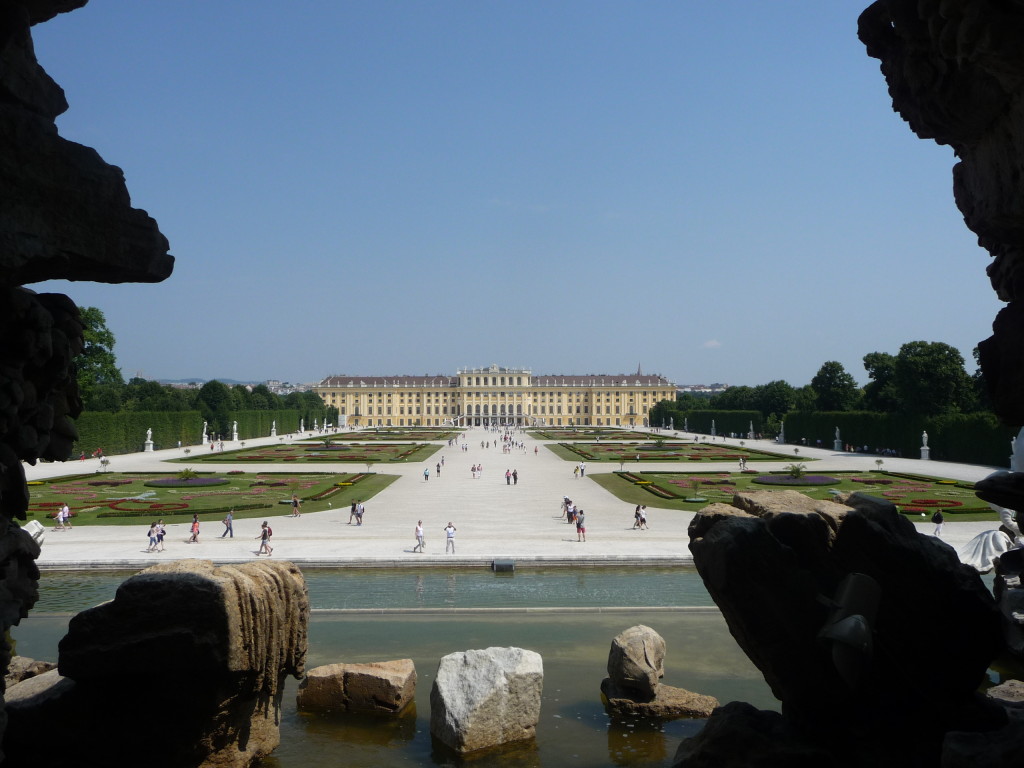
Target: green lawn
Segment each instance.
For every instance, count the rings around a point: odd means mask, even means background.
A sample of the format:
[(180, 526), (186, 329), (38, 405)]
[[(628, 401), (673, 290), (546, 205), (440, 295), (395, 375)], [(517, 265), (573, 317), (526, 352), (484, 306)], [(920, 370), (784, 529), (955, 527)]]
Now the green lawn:
[(442, 446), (423, 443), (402, 443), (369, 445), (335, 442), (326, 447), (321, 439), (315, 444), (304, 442), (295, 444), (237, 449), (223, 452), (198, 449), (186, 458), (172, 460), (178, 463), (192, 464), (201, 463), (318, 463), (353, 462), (363, 464), (370, 464), (382, 462), (417, 462), (424, 461), (439, 450)]
[(68, 503), (73, 515), (72, 525), (138, 525), (161, 519), (168, 523), (188, 522), (196, 512), (202, 520), (213, 519), (220, 520), (228, 510), (234, 510), (236, 519), (263, 517), (278, 514), (290, 514), (289, 500), (294, 492), (301, 499), (303, 513), (348, 507), (353, 499), (368, 500), (398, 477), (373, 473), (267, 473), (231, 472), (221, 474), (200, 473), (191, 486), (160, 487), (153, 482), (174, 482), (177, 477), (174, 473), (108, 473), (70, 476), (29, 483), (30, 500), (29, 519), (38, 519), (46, 525), (63, 501)]
[(648, 433), (638, 431), (596, 427), (562, 428), (549, 428), (531, 428), (527, 432), (537, 439), (565, 441), (574, 440), (610, 440), (614, 441), (633, 440), (650, 440), (655, 439)]
[[(895, 503), (903, 514), (915, 520), (928, 520), (936, 509), (940, 509), (948, 521), (999, 521), (998, 515), (974, 495), (973, 484), (939, 478), (880, 472), (840, 473), (832, 472), (825, 475), (807, 475), (804, 479), (817, 477), (823, 480), (814, 485), (774, 485), (755, 482), (756, 478), (763, 477), (765, 473), (750, 472), (746, 473), (713, 472), (697, 473), (663, 472), (617, 472), (587, 475), (624, 502), (631, 505), (642, 504), (658, 508), (696, 511), (713, 502), (730, 503), (735, 492), (792, 489), (814, 498), (827, 499), (834, 495), (832, 491), (857, 491), (887, 499)], [(695, 496), (691, 485), (695, 479), (701, 482), (697, 494), (703, 501), (685, 501)], [(787, 473), (770, 473), (771, 478), (785, 478)]]
[(794, 454), (775, 453), (730, 445), (709, 443), (653, 441), (643, 441), (616, 443), (560, 443), (546, 446), (560, 457), (572, 461), (599, 461), (631, 464), (638, 461), (691, 462), (738, 462), (741, 457), (751, 461), (803, 461), (814, 460)]
[(322, 444), (325, 439), (334, 442), (401, 441), (415, 440), (420, 441), (446, 441), (461, 434), (462, 430), (449, 428), (424, 428), (390, 428), (368, 429), (355, 432), (346, 431), (337, 433), (304, 438), (299, 442), (318, 442)]

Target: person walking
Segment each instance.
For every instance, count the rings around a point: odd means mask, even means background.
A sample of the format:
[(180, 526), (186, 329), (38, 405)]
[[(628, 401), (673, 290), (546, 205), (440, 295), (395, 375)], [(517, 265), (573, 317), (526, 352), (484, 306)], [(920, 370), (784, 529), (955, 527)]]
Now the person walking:
[(439, 478), (441, 474), (441, 469), (442, 465), (439, 461), (436, 465), (436, 476)]
[(157, 537), (158, 551), (164, 551), (164, 542), (166, 534), (166, 527), (162, 519), (160, 519), (157, 524)]
[(455, 540), (456, 528), (450, 520), (444, 530), (446, 537), (446, 553), (450, 552), (454, 554), (455, 552)]
[(71, 520), (71, 516), (70, 509), (66, 501), (62, 503), (61, 511), (63, 518), (62, 522), (64, 530), (68, 530), (72, 529)]
[(506, 471), (505, 475), (506, 483), (507, 485), (511, 485), (511, 472), (509, 468), (507, 468)]
[(229, 510), (224, 518), (223, 522), (225, 529), (220, 538), (229, 537), (233, 538), (233, 510)]
[(646, 516), (646, 506), (641, 504), (640, 509), (639, 525), (640, 529), (649, 529)]
[(357, 526), (361, 526), (363, 522), (363, 516), (365, 511), (365, 507), (361, 501), (356, 505), (356, 522)]
[(148, 534), (149, 545), (146, 552), (153, 552), (157, 551), (157, 544), (158, 528), (156, 522), (152, 522), (148, 530)]
[(933, 532), (933, 536), (941, 538), (941, 534), (944, 522), (944, 518), (940, 510), (936, 510), (931, 519), (931, 523), (935, 524), (935, 528)]
[(269, 545), (269, 540), (272, 535), (272, 530), (267, 521), (263, 521), (261, 527), (261, 532), (254, 538), (262, 540), (257, 555), (258, 556), (265, 553), (269, 556), (273, 553), (273, 548)]
[(586, 466), (586, 462), (582, 462), (579, 464), (580, 476), (581, 477), (585, 477)]
[(194, 514), (190, 529), (191, 536), (186, 543), (199, 543), (200, 524), (199, 521), (198, 514)]
[(291, 499), (292, 513), (291, 517), (297, 517), (301, 516), (299, 511), (301, 504), (297, 494), (293, 493)]
[(518, 481), (518, 474), (517, 469), (513, 469), (512, 474), (513, 485), (517, 485)]
[(641, 505), (637, 505), (635, 509), (634, 516), (634, 522), (633, 529), (640, 529), (641, 513)]
[(347, 524), (351, 525), (353, 520), (356, 516), (357, 510), (357, 506), (360, 500), (353, 500), (351, 504), (350, 511), (350, 516), (349, 520)]
[(425, 468), (424, 467), (423, 473), (424, 481), (428, 483), (430, 474), (429, 467)]
[(578, 541), (586, 542), (585, 516), (583, 509), (577, 509), (575, 516), (575, 520), (578, 537)]
[(425, 549), (424, 528), (423, 530), (422, 520), (419, 519), (415, 527), (414, 534), (417, 542), (412, 552), (418, 552), (423, 553)]

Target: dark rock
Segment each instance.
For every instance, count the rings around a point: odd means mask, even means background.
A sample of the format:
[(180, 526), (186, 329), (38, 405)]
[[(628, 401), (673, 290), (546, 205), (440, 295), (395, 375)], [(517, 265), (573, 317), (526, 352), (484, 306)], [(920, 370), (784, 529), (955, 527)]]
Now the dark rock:
[[(161, 767), (213, 766), (229, 768), (248, 766), (271, 752), (278, 744), (281, 700), (286, 675), (301, 676), (305, 659), (309, 606), (304, 581), (297, 567), (285, 562), (259, 562), (216, 568), (209, 562), (186, 560), (152, 567), (123, 583), (112, 601), (74, 616), (60, 646), (59, 687), (31, 689), (9, 705), (10, 725), (3, 746), (10, 765), (54, 766), (136, 766), (144, 753), (146, 765)], [(51, 730), (55, 722), (60, 724), (60, 739), (38, 740), (38, 734)], [(111, 737), (111, 713), (116, 713), (116, 739)], [(46, 675), (16, 685), (19, 690)]]
[(999, 313), (993, 326), (994, 335), (979, 344), (980, 362), (997, 413), (1007, 424), (1024, 425), (1024, 348), (1019, 344), (1024, 332), (1024, 190), (1019, 180), (1024, 173), (1024, 50), (1019, 44), (1024, 34), (1024, 8), (1018, 3), (954, 3), (937, 0), (876, 0), (861, 14), (857, 30), (870, 56), (879, 59), (895, 108), (919, 137), (952, 147), (958, 160), (953, 169), (953, 195), (968, 227), (978, 235), (978, 243), (994, 257), (987, 271), (998, 297), (1010, 304)]
[(297, 701), (299, 709), (305, 711), (361, 712), (365, 713), (398, 714), (414, 700), (417, 677), (414, 664), (410, 658), (390, 661), (356, 664), (343, 663), (320, 666), (309, 671), (298, 688)]
[[(706, 533), (690, 543), (695, 564), (738, 643), (764, 675), (795, 732), (810, 733), (833, 744), (856, 744), (859, 755), (887, 741), (904, 745), (886, 757), (889, 765), (914, 753), (937, 755), (943, 734), (963, 722), (985, 721), (991, 713), (979, 712), (973, 695), (1001, 646), (998, 617), (993, 599), (975, 571), (960, 564), (953, 549), (932, 537), (922, 536), (893, 509), (849, 511), (835, 533), (818, 514), (782, 514), (767, 518), (720, 516), (711, 527), (691, 526)], [(874, 652), (866, 657), (861, 677), (849, 685), (833, 662), (831, 645), (819, 636), (833, 610), (829, 602), (843, 578), (852, 573), (868, 574), (879, 586), (881, 597), (872, 632)]]
[(677, 749), (671, 768), (830, 768), (843, 765), (828, 748), (810, 743), (801, 735), (794, 732), (792, 726), (779, 713), (757, 709), (743, 702), (730, 702), (712, 713), (704, 728), (697, 736), (684, 740)]

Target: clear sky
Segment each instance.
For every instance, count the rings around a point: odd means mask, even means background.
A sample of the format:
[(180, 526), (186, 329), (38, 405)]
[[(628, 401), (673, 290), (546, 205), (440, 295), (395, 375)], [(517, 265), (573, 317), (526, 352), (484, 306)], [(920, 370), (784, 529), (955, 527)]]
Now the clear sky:
[(434, 374), (493, 364), (529, 367), (537, 374), (659, 372), (678, 383), (807, 384), (824, 361), (837, 360), (863, 385), (863, 355), (918, 340), (947, 342), (969, 357), (1000, 306), (984, 274), (989, 261), (952, 202), (952, 150), (917, 139), (893, 111), (879, 67), (856, 38), (856, 19), (868, 0), (715, 0), (556, 0), (304, 0), (93, 0), (86, 7), (33, 28), (37, 57), (66, 93), (71, 108), (57, 120), (61, 136), (93, 147), (125, 173), (134, 205), (156, 217), (177, 259), (173, 276), (156, 285), (39, 284), (105, 311), (126, 377), (314, 381), (329, 375)]

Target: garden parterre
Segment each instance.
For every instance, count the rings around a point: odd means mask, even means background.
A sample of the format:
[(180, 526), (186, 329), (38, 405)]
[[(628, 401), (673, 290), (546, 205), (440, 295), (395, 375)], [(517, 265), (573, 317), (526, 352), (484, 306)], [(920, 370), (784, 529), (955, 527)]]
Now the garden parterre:
[(237, 463), (242, 462), (265, 463), (309, 463), (352, 462), (365, 463), (388, 462), (416, 462), (424, 460), (439, 450), (440, 446), (421, 443), (392, 443), (376, 445), (331, 442), (326, 445), (324, 440), (319, 440), (315, 445), (307, 442), (285, 445), (244, 448), (228, 451), (197, 451), (188, 457), (175, 460), (181, 463)]
[(170, 523), (191, 519), (192, 514), (221, 516), (231, 509), (238, 518), (259, 516), (289, 504), (293, 492), (311, 511), (347, 505), (353, 498), (367, 499), (389, 484), (396, 477), (369, 473), (249, 473), (235, 470), (221, 475), (202, 474), (184, 478), (174, 474), (158, 473), (92, 474), (61, 477), (29, 482), (30, 502), (28, 514), (30, 519), (48, 520), (66, 501), (71, 508), (74, 525), (94, 523), (107, 525), (161, 518)]

